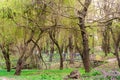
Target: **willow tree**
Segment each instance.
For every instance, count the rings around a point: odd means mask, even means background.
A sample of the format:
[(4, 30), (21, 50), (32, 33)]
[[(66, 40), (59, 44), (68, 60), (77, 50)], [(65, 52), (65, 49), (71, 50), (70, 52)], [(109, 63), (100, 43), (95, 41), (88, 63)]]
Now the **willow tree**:
[(11, 67), (10, 54), (10, 47), (13, 43), (12, 37), (8, 37), (12, 35), (1, 35), (4, 34), (2, 30), (2, 33), (0, 33), (1, 38), (0, 41), (0, 48), (1, 50), (5, 61), (7, 72), (10, 72), (11, 71)]
[[(43, 4), (44, 1), (35, 1), (33, 2), (28, 3), (30, 4), (25, 5), (25, 9), (24, 7), (22, 11), (21, 11), (22, 13), (17, 15), (17, 18), (15, 17), (12, 19), (13, 21), (16, 25), (24, 30), (23, 39), (23, 49), (21, 55), (18, 60), (17, 63), (16, 68), (15, 75), (20, 75), (21, 71), (24, 66), (24, 63), (25, 65), (27, 59), (32, 55), (35, 48), (38, 47), (38, 44), (40, 40), (42, 35), (44, 32), (44, 31), (48, 30), (45, 28), (45, 29), (42, 27), (46, 25), (44, 25), (45, 21), (45, 18), (46, 20), (45, 15), (46, 15), (45, 12), (47, 6), (44, 2)], [(42, 4), (39, 4), (40, 3)]]
[[(11, 49), (12, 44), (15, 42), (16, 42), (14, 37), (16, 36), (14, 35), (16, 31), (15, 29), (16, 29), (14, 25), (11, 20), (10, 20), (12, 16), (15, 16), (12, 11), (10, 7), (8, 6), (10, 5), (7, 1), (3, 2), (5, 1), (1, 2), (0, 9), (0, 21), (1, 19), (0, 23), (3, 23), (1, 24), (0, 25), (0, 48), (2, 52), (3, 56), (5, 60), (6, 68), (9, 73), (11, 69), (11, 67), (10, 54), (12, 54), (11, 51), (12, 50), (14, 49)], [(4, 5), (7, 4), (7, 6)]]

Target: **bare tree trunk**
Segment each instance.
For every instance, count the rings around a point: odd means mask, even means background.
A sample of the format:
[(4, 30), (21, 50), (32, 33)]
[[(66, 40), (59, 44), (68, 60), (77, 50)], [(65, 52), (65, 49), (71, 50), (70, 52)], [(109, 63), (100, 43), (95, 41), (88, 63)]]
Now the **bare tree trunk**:
[(79, 18), (79, 26), (81, 31), (82, 41), (83, 48), (82, 57), (83, 62), (84, 66), (86, 72), (90, 72), (90, 64), (89, 53), (89, 49), (88, 38), (85, 24), (85, 18), (87, 14), (88, 9), (91, 2), (91, 0), (85, 0), (83, 8), (81, 11), (78, 11), (79, 16), (78, 20)]
[(16, 71), (15, 71), (14, 75), (20, 75), (22, 69), (25, 61), (25, 55), (28, 44), (27, 43), (24, 47), (22, 54), (18, 60), (17, 63), (16, 67)]
[[(55, 28), (54, 31), (50, 31), (49, 34), (50, 37), (53, 42), (57, 47), (59, 52), (60, 58), (60, 70), (64, 69), (63, 68), (63, 55), (62, 57), (63, 48), (59, 46), (58, 42), (55, 38)], [(55, 24), (55, 26), (56, 26), (56, 25)]]
[(54, 44), (51, 40), (50, 49), (50, 56), (49, 61), (52, 62), (53, 61), (54, 49)]
[(67, 60), (66, 59), (68, 46), (66, 46), (63, 54), (63, 61)]
[(2, 53), (4, 57), (6, 65), (7, 71), (8, 72), (12, 71), (11, 70), (11, 64), (10, 59), (9, 48), (9, 44), (5, 46), (4, 45), (0, 45), (0, 47), (2, 51)]
[(70, 58), (70, 64), (74, 64), (74, 56), (73, 50), (73, 46), (72, 42), (73, 44), (72, 35), (70, 35), (69, 40), (69, 46)]
[(94, 51), (95, 45), (95, 41), (94, 37), (94, 33), (93, 31), (92, 40), (92, 48), (93, 46), (92, 54), (94, 54), (94, 53), (95, 49)]
[(40, 32), (37, 39), (35, 40), (34, 44), (29, 52), (30, 53), (26, 55), (27, 51), (27, 48), (30, 42), (34, 40), (32, 40), (34, 34), (35, 33), (31, 32), (31, 36), (30, 37), (27, 41), (27, 42), (24, 43), (24, 48), (22, 54), (17, 63), (16, 70), (14, 75), (20, 75), (22, 69), (24, 64), (26, 61), (32, 54), (34, 50), (37, 45), (36, 45), (40, 39), (43, 32)]
[(118, 37), (117, 38), (119, 39), (116, 39), (112, 29), (110, 29), (111, 31), (112, 36), (114, 43), (115, 47), (114, 51), (116, 52), (114, 53), (117, 59), (119, 68), (120, 68), (120, 61), (119, 54), (119, 50), (120, 38), (120, 34), (118, 32)]
[(3, 50), (2, 51), (5, 61), (7, 70), (7, 72), (10, 72), (11, 68), (10, 58), (9, 57), (9, 53), (7, 51)]
[(24, 64), (23, 65), (24, 62), (22, 58), (23, 57), (19, 58), (18, 62), (17, 63), (16, 70), (14, 74), (16, 75), (20, 75), (22, 69)]
[(63, 59), (62, 54), (62, 50), (59, 49), (60, 59), (60, 70), (64, 69), (63, 68)]
[(85, 69), (86, 72), (90, 72), (90, 63), (89, 54), (89, 50), (88, 39), (87, 34), (85, 28), (84, 22), (83, 19), (79, 18), (79, 22), (81, 25), (80, 26), (81, 32), (83, 43), (83, 49), (82, 58)]
[(105, 27), (105, 31), (103, 33), (102, 46), (103, 52), (104, 50), (105, 56), (109, 55), (107, 54), (110, 53), (110, 34), (109, 27), (112, 26), (108, 24), (107, 27), (106, 29)]
[(119, 52), (119, 47), (117, 45), (115, 49), (115, 54), (117, 59), (119, 68), (120, 68), (120, 63)]

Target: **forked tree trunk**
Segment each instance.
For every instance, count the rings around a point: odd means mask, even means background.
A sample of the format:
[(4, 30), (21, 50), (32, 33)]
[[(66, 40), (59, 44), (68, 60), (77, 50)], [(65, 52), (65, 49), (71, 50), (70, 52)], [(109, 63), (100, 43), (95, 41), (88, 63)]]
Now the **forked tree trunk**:
[[(36, 44), (34, 44), (29, 53), (26, 57), (25, 55), (26, 51), (26, 48), (24, 51), (22, 55), (19, 59), (17, 63), (16, 70), (14, 75), (20, 75), (22, 69), (24, 65), (24, 64), (26, 61), (30, 56), (30, 54), (31, 56), (33, 52), (36, 46), (36, 45), (38, 42), (40, 38), (38, 38), (38, 41), (37, 39)], [(27, 46), (26, 45), (26, 47), (27, 47)]]
[(23, 61), (22, 58), (20, 58), (17, 63), (16, 70), (14, 74), (16, 75), (20, 75), (24, 64), (23, 65)]

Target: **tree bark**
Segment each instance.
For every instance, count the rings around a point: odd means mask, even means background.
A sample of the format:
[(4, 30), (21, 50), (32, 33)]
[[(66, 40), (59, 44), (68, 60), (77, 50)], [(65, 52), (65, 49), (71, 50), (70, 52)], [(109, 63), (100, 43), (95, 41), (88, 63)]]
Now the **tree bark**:
[(82, 41), (83, 48), (82, 57), (83, 63), (85, 70), (85, 72), (90, 72), (90, 64), (89, 53), (89, 49), (88, 38), (86, 29), (85, 24), (85, 18), (87, 14), (88, 9), (91, 2), (91, 0), (85, 0), (83, 8), (81, 11), (78, 11), (79, 17), (78, 16), (79, 22), (79, 26), (81, 31)]
[(118, 62), (118, 66), (120, 69), (120, 63), (119, 52), (119, 47), (117, 45), (115, 49), (115, 54)]
[(24, 61), (22, 60), (22, 56), (18, 61), (17, 63), (16, 70), (14, 74), (16, 75), (20, 75), (24, 64), (23, 65)]
[(0, 47), (2, 51), (2, 53), (4, 57), (6, 65), (7, 71), (8, 72), (12, 71), (11, 70), (11, 64), (9, 51), (9, 44), (5, 46), (4, 45), (0, 45)]
[(85, 27), (84, 22), (85, 21), (81, 18), (79, 18), (79, 23), (81, 23), (81, 25), (79, 25), (81, 30), (82, 39), (83, 43), (82, 46), (83, 44), (83, 49), (82, 58), (84, 66), (86, 72), (90, 72), (90, 63), (89, 54), (89, 50), (88, 39)]
[(120, 68), (120, 61), (119, 54), (119, 50), (120, 38), (120, 34), (118, 32), (118, 38), (116, 39), (112, 29), (110, 28), (112, 36), (114, 43), (114, 48), (115, 46), (114, 52), (116, 53), (114, 53), (117, 59), (119, 68)]
[(11, 66), (9, 54), (7, 51), (3, 50), (2, 51), (5, 61), (7, 70), (7, 72), (10, 72), (11, 68)]
[[(60, 58), (60, 70), (64, 69), (63, 68), (63, 62), (62, 49), (63, 51), (62, 47), (59, 46), (58, 41), (55, 39), (54, 34), (55, 36), (55, 31), (50, 31), (49, 34), (50, 37), (53, 42), (57, 47), (59, 52)], [(56, 26), (56, 25), (55, 24), (55, 26)]]
[(50, 56), (49, 61), (52, 62), (53, 61), (54, 49), (54, 44), (51, 40), (50, 49)]
[(27, 47), (28, 47), (30, 42), (32, 42), (32, 39), (34, 34), (35, 33), (31, 32), (31, 36), (30, 37), (24, 44), (24, 48), (22, 54), (17, 63), (16, 70), (14, 75), (20, 75), (22, 69), (24, 64), (26, 61), (32, 54), (34, 50), (37, 45), (36, 45), (40, 39), (43, 32), (40, 32), (37, 39), (35, 40), (34, 44), (30, 50), (28, 55), (26, 55), (27, 51)]
[(74, 64), (74, 57), (73, 48), (73, 44), (71, 43), (73, 43), (72, 39), (72, 35), (70, 35), (69, 40), (69, 46), (70, 58), (70, 64)]

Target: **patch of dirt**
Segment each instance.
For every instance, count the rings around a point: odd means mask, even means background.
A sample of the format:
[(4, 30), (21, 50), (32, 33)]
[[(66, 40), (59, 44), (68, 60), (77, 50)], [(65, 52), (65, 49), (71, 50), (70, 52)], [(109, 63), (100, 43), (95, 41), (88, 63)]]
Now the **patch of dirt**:
[(119, 69), (116, 58), (112, 58), (105, 61), (109, 62), (97, 67), (98, 68), (102, 69), (111, 70)]

